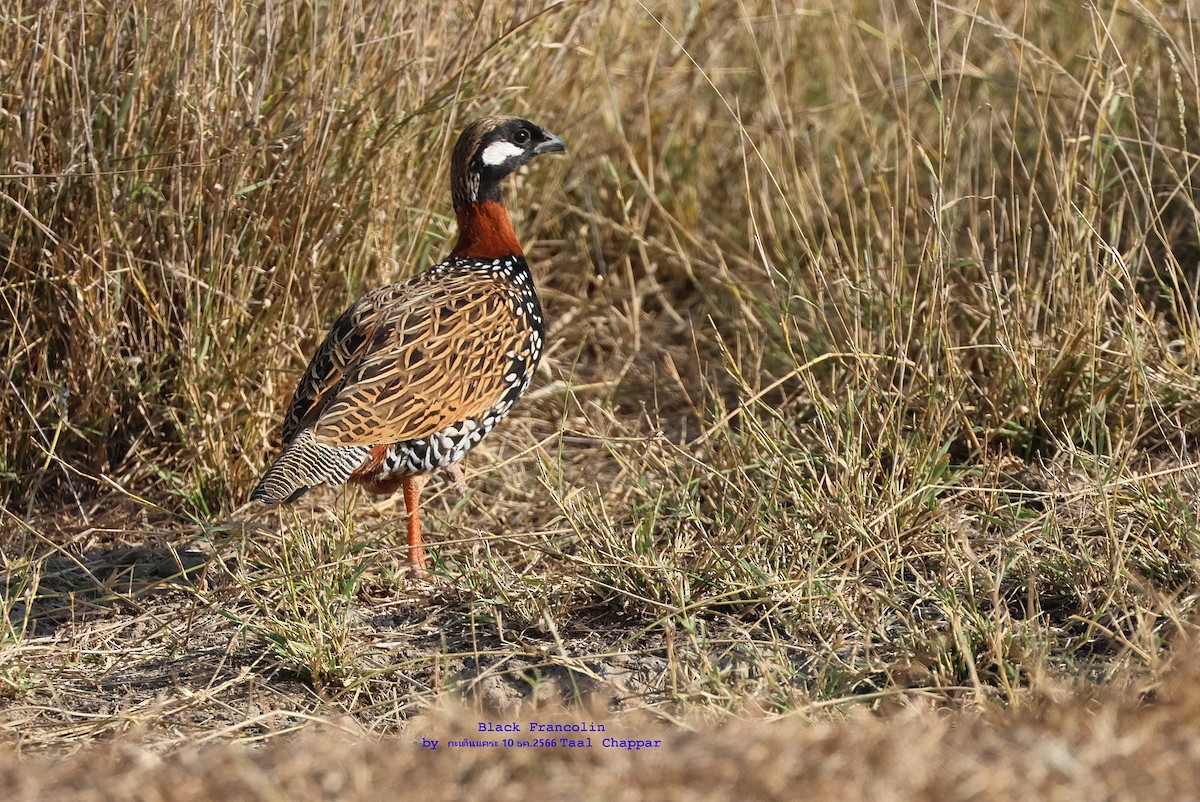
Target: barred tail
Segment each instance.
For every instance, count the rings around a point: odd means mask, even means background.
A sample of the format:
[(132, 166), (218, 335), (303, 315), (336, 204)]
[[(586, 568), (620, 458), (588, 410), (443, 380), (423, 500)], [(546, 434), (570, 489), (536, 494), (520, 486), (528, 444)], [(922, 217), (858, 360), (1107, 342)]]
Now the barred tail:
[(262, 477), (250, 495), (250, 499), (272, 504), (291, 502), (313, 487), (325, 483), (336, 485), (344, 483), (356, 469), (360, 467), (368, 455), (369, 448), (362, 446), (330, 447), (318, 444), (310, 430), (303, 430), (286, 446), (283, 452)]

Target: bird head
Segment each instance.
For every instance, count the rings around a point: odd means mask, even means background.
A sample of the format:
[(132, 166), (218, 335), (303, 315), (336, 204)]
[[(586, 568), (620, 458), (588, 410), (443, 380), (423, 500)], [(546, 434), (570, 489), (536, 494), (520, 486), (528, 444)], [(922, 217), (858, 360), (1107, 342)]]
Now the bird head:
[(566, 151), (566, 144), (561, 138), (524, 119), (504, 116), (490, 116), (473, 121), (461, 134), (452, 153), (451, 182), (454, 206), (456, 210), (467, 204), (490, 200), (502, 203), (501, 180), (539, 154)]

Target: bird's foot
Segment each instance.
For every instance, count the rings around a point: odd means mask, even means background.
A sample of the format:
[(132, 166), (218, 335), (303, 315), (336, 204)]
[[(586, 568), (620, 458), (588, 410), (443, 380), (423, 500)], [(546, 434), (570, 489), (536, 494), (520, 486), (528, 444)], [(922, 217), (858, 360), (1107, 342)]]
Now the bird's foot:
[(407, 572), (408, 582), (412, 585), (431, 587), (440, 587), (447, 586), (451, 584), (450, 580), (446, 577), (432, 572), (426, 566), (420, 565), (415, 565), (410, 563), (407, 567)]
[(443, 479), (457, 491), (460, 496), (465, 495), (467, 491), (467, 486), (465, 480), (464, 473), (460, 464), (456, 463), (439, 472)]

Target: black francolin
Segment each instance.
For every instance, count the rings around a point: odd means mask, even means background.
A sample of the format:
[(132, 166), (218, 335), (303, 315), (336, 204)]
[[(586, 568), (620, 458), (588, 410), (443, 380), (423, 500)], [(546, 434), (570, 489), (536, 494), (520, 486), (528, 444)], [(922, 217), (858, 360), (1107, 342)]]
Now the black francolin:
[(444, 472), (461, 485), (460, 461), (509, 411), (527, 389), (544, 347), (544, 321), (538, 294), (502, 199), (501, 181), (538, 154), (567, 150), (562, 139), (521, 118), (491, 116), (474, 121), (460, 136), (453, 151), (451, 169), (452, 198), (459, 229), (458, 242), (448, 258), (407, 281), (378, 288), (356, 301), (337, 319), (297, 385), (283, 423), (283, 450), (252, 492), (250, 498), (269, 503), (291, 502), (316, 485), (355, 482), (378, 494), (390, 494), (403, 487), (408, 520), (408, 563), (415, 572), (426, 568), (419, 513), (420, 491), (428, 474)]

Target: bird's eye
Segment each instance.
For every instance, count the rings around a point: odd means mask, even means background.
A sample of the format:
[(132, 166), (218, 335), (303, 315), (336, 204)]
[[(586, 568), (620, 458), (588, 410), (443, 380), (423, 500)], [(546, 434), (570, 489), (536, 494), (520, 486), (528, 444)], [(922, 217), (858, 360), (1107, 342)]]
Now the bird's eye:
[(524, 129), (518, 129), (513, 136), (513, 141), (517, 144), (522, 145), (528, 142), (530, 138), (530, 134), (528, 130)]

